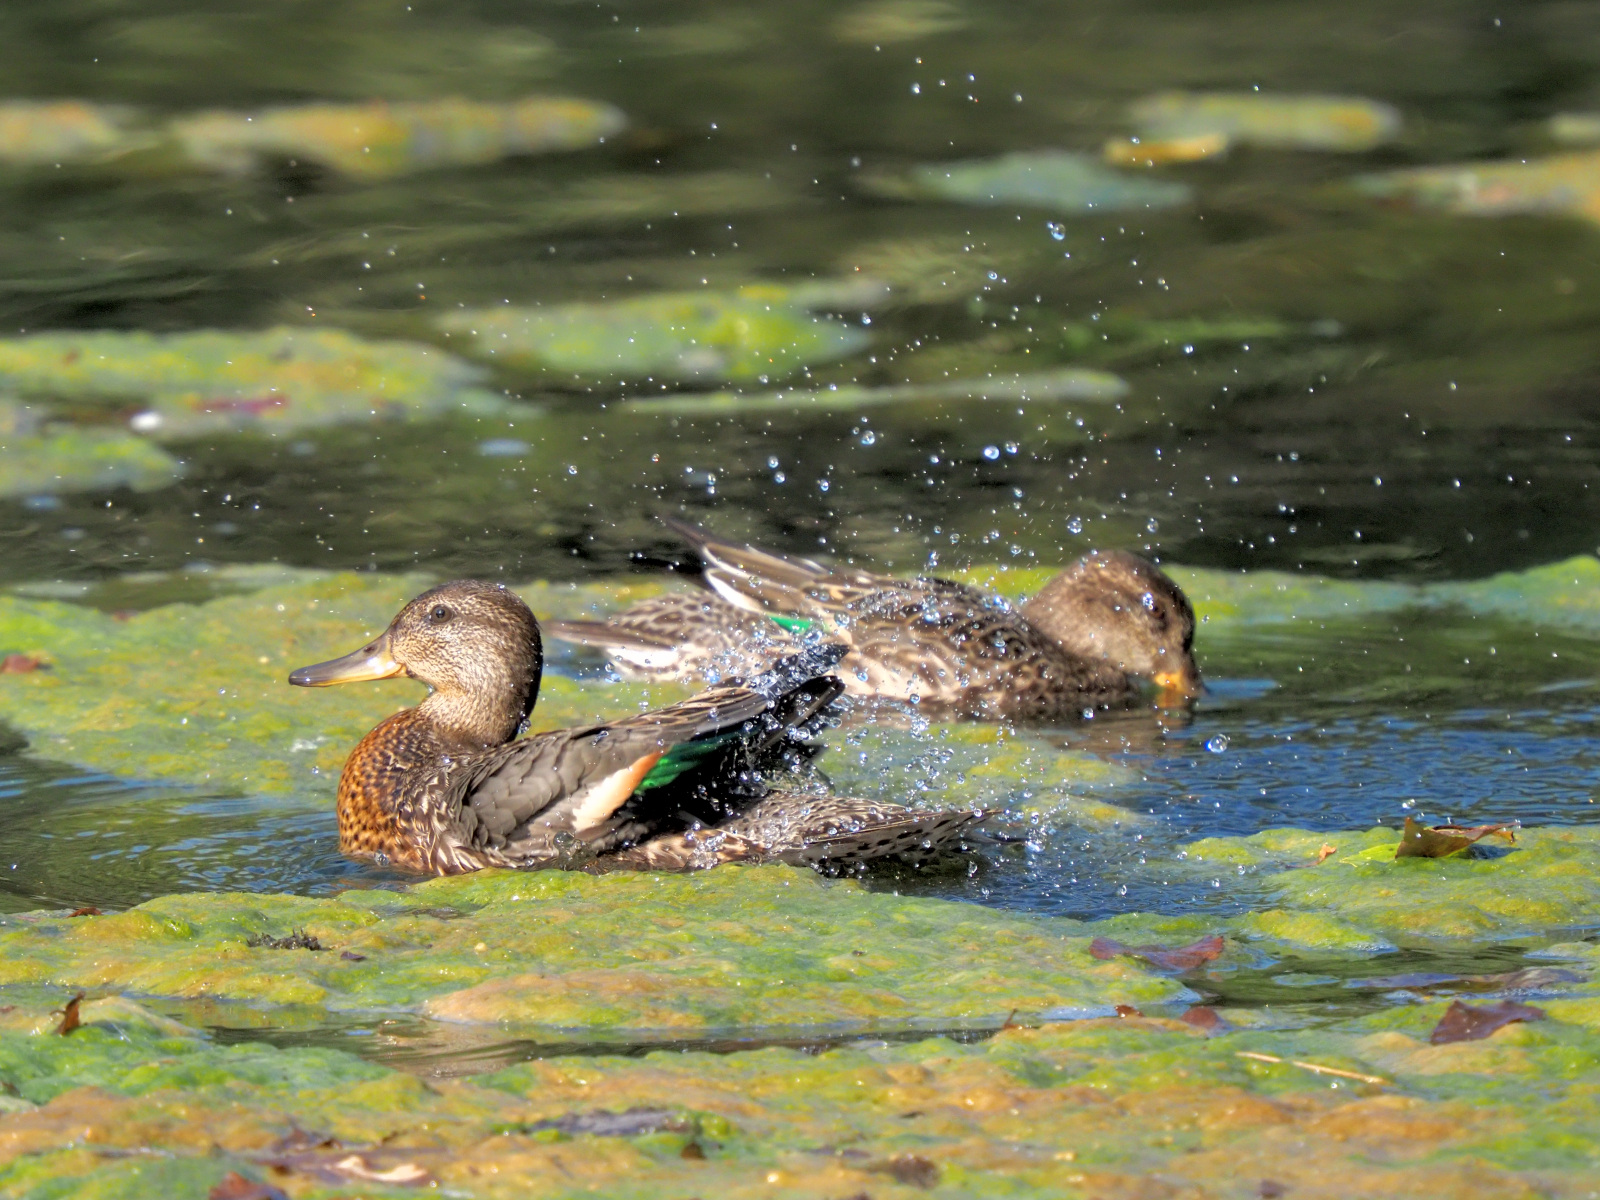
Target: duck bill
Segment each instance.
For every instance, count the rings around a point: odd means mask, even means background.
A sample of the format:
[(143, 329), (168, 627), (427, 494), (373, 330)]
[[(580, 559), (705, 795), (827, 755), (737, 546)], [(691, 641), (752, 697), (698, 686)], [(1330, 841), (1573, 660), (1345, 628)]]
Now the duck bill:
[(391, 678), (406, 674), (405, 667), (390, 654), (388, 633), (358, 650), (339, 658), (296, 669), (287, 677), (291, 686), (318, 687)]
[(1197, 672), (1182, 670), (1156, 673), (1151, 679), (1159, 691), (1155, 702), (1162, 707), (1179, 707), (1201, 695), (1203, 688)]

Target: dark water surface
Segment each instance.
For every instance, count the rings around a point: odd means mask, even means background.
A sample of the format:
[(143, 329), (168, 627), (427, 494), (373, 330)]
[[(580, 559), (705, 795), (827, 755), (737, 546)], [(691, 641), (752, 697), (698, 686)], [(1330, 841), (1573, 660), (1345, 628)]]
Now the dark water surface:
[[(1470, 579), (1596, 551), (1600, 519), (1600, 228), (1566, 216), (1473, 219), (1373, 203), (1344, 182), (1373, 169), (1547, 150), (1540, 122), (1557, 111), (1600, 108), (1600, 10), (1573, 4), (1078, 3), (606, 3), (17, 0), (0, 11), (0, 66), (14, 95), (136, 105), (158, 113), (311, 101), (573, 94), (618, 105), (633, 125), (603, 148), (358, 182), (290, 161), (234, 177), (80, 168), (0, 169), (0, 330), (259, 328), (281, 323), (439, 340), (429, 320), (460, 305), (536, 304), (878, 273), (898, 284), (861, 353), (808, 371), (811, 385), (889, 385), (1078, 365), (1117, 371), (1131, 388), (1116, 404), (914, 402), (857, 410), (661, 415), (618, 402), (707, 387), (502, 370), (490, 382), (520, 405), (511, 416), (179, 442), (187, 478), (159, 491), (38, 495), (0, 503), (0, 584), (90, 583), (210, 561), (561, 579), (657, 570), (683, 557), (652, 516), (673, 512), (786, 551), (846, 554), (896, 571), (1016, 559), (1064, 563), (1094, 545), (1136, 548), (1183, 565), (1409, 580)], [(1134, 715), (1057, 733), (1138, 775), (1101, 795), (1146, 819), (1111, 830), (1058, 823), (991, 852), (975, 875), (879, 876), (877, 884), (1073, 916), (1246, 904), (1249, 880), (1207, 881), (1164, 869), (1182, 840), (1289, 824), (1336, 831), (1418, 814), (1460, 820), (1591, 821), (1600, 780), (1600, 644), (1510, 629), (1439, 616), (1198, 644), (1213, 689), (1188, 723)], [(0, 905), (124, 905), (171, 889), (327, 889), (381, 876), (338, 859), (329, 808), (114, 782), (22, 755), (0, 758)], [(1097, 216), (886, 197), (870, 181), (915, 165), (1049, 147), (1097, 151), (1133, 99), (1159, 89), (1254, 89), (1360, 95), (1397, 106), (1406, 122), (1398, 142), (1362, 155), (1240, 148), (1224, 160), (1162, 170), (1196, 189), (1193, 205)], [(492, 439), (524, 441), (523, 452), (484, 454)]]

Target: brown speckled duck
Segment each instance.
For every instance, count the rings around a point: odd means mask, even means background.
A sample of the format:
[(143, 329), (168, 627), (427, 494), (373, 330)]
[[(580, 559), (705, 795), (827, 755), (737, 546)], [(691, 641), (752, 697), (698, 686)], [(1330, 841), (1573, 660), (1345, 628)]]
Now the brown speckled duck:
[(631, 677), (710, 680), (751, 675), (805, 645), (814, 632), (849, 647), (837, 671), (850, 694), (906, 701), (967, 718), (1051, 721), (1076, 717), (1086, 709), (1128, 705), (1142, 696), (1141, 680), (1154, 684), (1162, 704), (1182, 703), (1200, 693), (1200, 675), (1192, 654), (1194, 612), (1180, 588), (1153, 564), (1129, 553), (1095, 551), (1063, 571), (1021, 607), (975, 587), (937, 578), (900, 579), (723, 542), (690, 525), (668, 521), (699, 553), (709, 592), (657, 596), (603, 622), (555, 622), (550, 629), (557, 638), (605, 648), (618, 672)]
[(763, 773), (803, 756), (800, 739), (819, 726), (842, 685), (829, 671), (841, 654), (821, 646), (775, 660), (745, 684), (721, 686), (674, 705), (611, 722), (520, 737), (536, 704), (542, 668), (540, 626), (522, 599), (500, 584), (459, 580), (429, 590), (408, 604), (379, 638), (347, 656), (293, 671), (290, 684), (313, 687), (410, 675), (430, 686), (428, 698), (378, 724), (353, 750), (339, 780), (337, 807), (341, 851), (418, 872), (449, 874), (489, 867), (617, 867), (686, 869), (739, 860), (845, 863), (892, 855), (915, 857), (938, 849), (985, 815), (973, 811), (926, 813), (874, 802), (765, 789)]

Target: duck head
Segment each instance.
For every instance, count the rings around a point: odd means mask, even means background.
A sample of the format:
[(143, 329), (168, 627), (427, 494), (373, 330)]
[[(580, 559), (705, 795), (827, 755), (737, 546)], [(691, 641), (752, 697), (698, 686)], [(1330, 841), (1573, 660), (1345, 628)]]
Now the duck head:
[(288, 681), (295, 686), (322, 686), (406, 676), (425, 682), (433, 691), (417, 711), (450, 741), (479, 746), (495, 746), (510, 740), (526, 722), (536, 701), (542, 666), (542, 648), (538, 623), (523, 600), (502, 584), (460, 579), (428, 590), (407, 604), (378, 638), (346, 656), (292, 671)]
[(1150, 679), (1161, 689), (1163, 701), (1181, 701), (1198, 695), (1203, 688), (1192, 650), (1195, 622), (1192, 607), (1180, 588), (1155, 565), (1131, 553), (1095, 550), (1058, 575), (1021, 608), (1028, 621), (1081, 657), (1110, 661), (1124, 671)]

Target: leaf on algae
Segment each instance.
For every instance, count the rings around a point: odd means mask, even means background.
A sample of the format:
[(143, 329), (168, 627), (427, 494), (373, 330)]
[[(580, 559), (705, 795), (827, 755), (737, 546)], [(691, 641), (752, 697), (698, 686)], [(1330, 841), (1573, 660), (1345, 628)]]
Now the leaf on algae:
[[(339, 331), (281, 327), (259, 333), (207, 331), (173, 334), (122, 331), (53, 333), (0, 339), (0, 386), (43, 399), (128, 413), (132, 430), (162, 438), (183, 438), (243, 429), (271, 432), (384, 418), (421, 418), (457, 412), (501, 412), (504, 403), (474, 387), (482, 370), (434, 347), (402, 341), (367, 341)], [(89, 456), (92, 431), (77, 431)], [(103, 451), (98, 458), (112, 462), (112, 451)]]
[(1600, 150), (1514, 161), (1470, 163), (1399, 170), (1357, 179), (1357, 188), (1379, 198), (1402, 198), (1462, 215), (1497, 216), (1516, 214), (1567, 215), (1600, 222)]
[(1544, 1020), (1547, 1015), (1543, 1009), (1507, 999), (1492, 1005), (1473, 1007), (1459, 1001), (1454, 1001), (1430, 1034), (1429, 1041), (1434, 1045), (1485, 1039), (1508, 1024)]
[(211, 112), (177, 118), (168, 129), (190, 164), (228, 173), (247, 171), (269, 156), (309, 160), (358, 178), (380, 178), (430, 168), (488, 163), (510, 156), (580, 148), (600, 143), (626, 126), (626, 117), (611, 105), (578, 99), (535, 97), (498, 105), (451, 98), (417, 102), (352, 105), (318, 104), (269, 109), (255, 113)]
[(1470, 827), (1447, 825), (1426, 827), (1407, 816), (1400, 841), (1395, 850), (1395, 858), (1410, 857), (1440, 858), (1461, 852), (1483, 838), (1489, 836), (1499, 836), (1514, 844), (1516, 840), (1513, 824), (1488, 824)]
[(1180, 143), (1208, 138), (1265, 147), (1347, 152), (1367, 151), (1397, 138), (1402, 126), (1401, 114), (1390, 105), (1357, 97), (1257, 93), (1213, 93), (1167, 92), (1146, 97), (1130, 106), (1130, 118), (1142, 134), (1141, 142)]
[(1187, 185), (1116, 172), (1088, 155), (1054, 150), (1009, 153), (994, 159), (964, 161), (915, 167), (905, 176), (881, 177), (869, 181), (868, 186), (882, 194), (911, 198), (919, 196), (987, 206), (1016, 204), (1050, 211), (1058, 215), (1171, 208), (1188, 202), (1192, 193)]
[(78, 992), (68, 1000), (62, 1009), (58, 1011), (62, 1018), (55, 1032), (62, 1036), (69, 1035), (81, 1027), (80, 1006), (85, 998), (85, 993)]
[(1224, 938), (1220, 935), (1209, 935), (1187, 945), (1176, 947), (1153, 945), (1130, 946), (1105, 937), (1096, 937), (1090, 945), (1090, 954), (1097, 959), (1110, 959), (1120, 955), (1138, 958), (1161, 970), (1181, 972), (1193, 969), (1220, 956), (1225, 948)]
[[(833, 307), (832, 292), (752, 285), (730, 292), (663, 293), (614, 302), (573, 304), (531, 308), (508, 306), (450, 312), (437, 322), (446, 334), (465, 335), (475, 355), (513, 367), (606, 377), (751, 380), (784, 378), (810, 364), (839, 360), (866, 346), (871, 339), (857, 327), (813, 314), (812, 309)], [(854, 304), (865, 298), (858, 285), (852, 285)]]
[(250, 1179), (235, 1171), (231, 1171), (208, 1191), (208, 1200), (288, 1200), (287, 1194), (280, 1189), (265, 1183)]
[(628, 400), (619, 407), (633, 414), (651, 412), (684, 414), (779, 410), (784, 411), (850, 410), (885, 404), (972, 402), (1002, 403), (1079, 401), (1108, 404), (1128, 394), (1127, 382), (1108, 372), (1067, 367), (1056, 371), (876, 387), (840, 386), (825, 390), (791, 389), (752, 394), (721, 392)]

